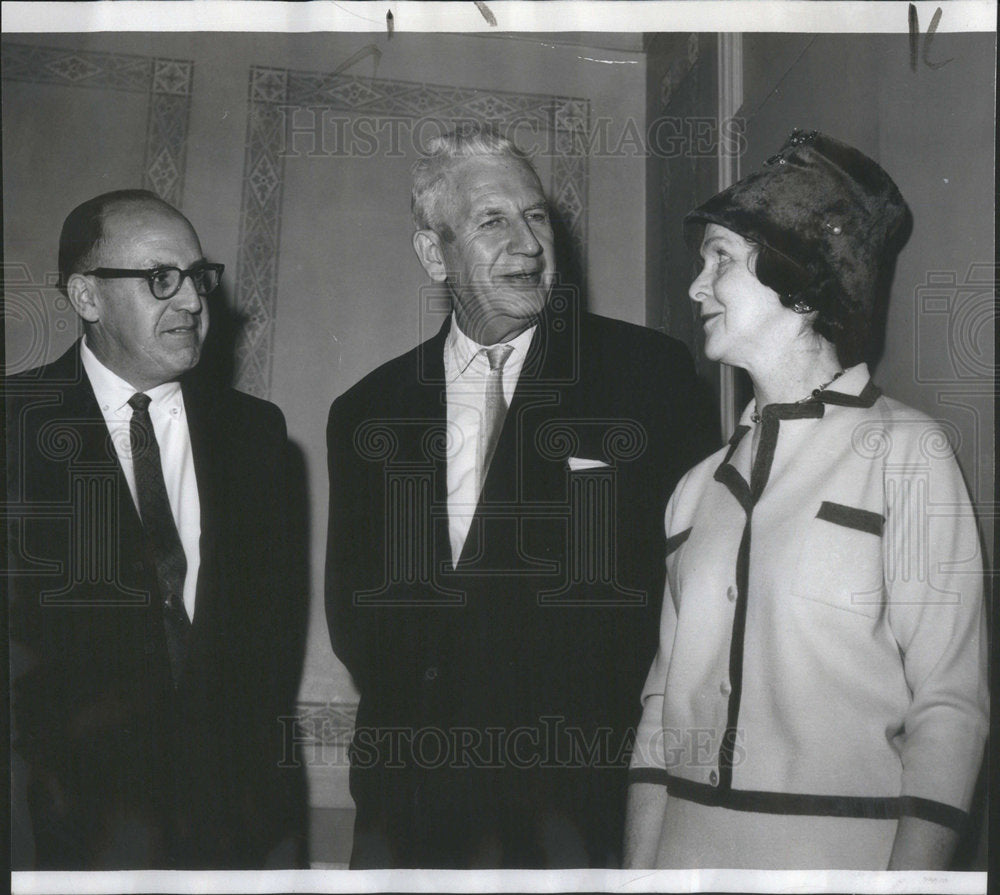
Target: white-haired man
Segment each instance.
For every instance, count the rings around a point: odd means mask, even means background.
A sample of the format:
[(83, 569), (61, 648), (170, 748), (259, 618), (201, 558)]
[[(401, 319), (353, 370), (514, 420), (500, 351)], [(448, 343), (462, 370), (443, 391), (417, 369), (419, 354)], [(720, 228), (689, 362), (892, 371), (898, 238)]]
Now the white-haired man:
[(352, 867), (504, 867), (615, 866), (619, 860), (628, 750), (644, 674), (653, 653), (663, 584), (663, 509), (675, 481), (707, 447), (692, 361), (683, 346), (651, 330), (583, 313), (573, 292), (557, 285), (551, 211), (534, 168), (512, 143), (483, 127), (468, 127), (437, 139), (413, 170), (414, 249), (430, 280), (447, 288), (453, 312), (436, 336), (373, 372), (332, 404), (328, 432), (331, 492), (327, 577), (327, 612), (334, 649), (352, 674), (361, 694), (352, 754), (351, 790), (357, 807)]

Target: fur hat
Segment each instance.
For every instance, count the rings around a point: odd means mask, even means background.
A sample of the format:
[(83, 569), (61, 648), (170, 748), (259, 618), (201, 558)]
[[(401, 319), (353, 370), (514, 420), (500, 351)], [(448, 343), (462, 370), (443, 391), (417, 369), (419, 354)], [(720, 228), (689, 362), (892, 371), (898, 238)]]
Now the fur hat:
[(724, 190), (687, 215), (683, 221), (687, 240), (699, 242), (706, 223), (715, 223), (767, 247), (803, 269), (803, 294), (813, 300), (806, 302), (841, 328), (870, 321), (880, 293), (880, 280), (909, 235), (911, 214), (895, 183), (878, 164), (854, 148), (818, 132), (795, 129), (778, 153), (767, 159), (762, 168)]

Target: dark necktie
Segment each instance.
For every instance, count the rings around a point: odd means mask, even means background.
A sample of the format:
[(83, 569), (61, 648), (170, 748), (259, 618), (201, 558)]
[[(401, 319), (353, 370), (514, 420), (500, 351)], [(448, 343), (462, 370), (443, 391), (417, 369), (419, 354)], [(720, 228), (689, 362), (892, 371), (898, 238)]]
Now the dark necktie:
[(133, 410), (130, 425), (130, 442), (140, 514), (145, 538), (155, 565), (156, 578), (163, 607), (166, 637), (173, 681), (177, 685), (183, 668), (190, 622), (184, 606), (183, 592), (187, 563), (167, 495), (158, 445), (148, 410), (151, 399), (145, 393), (136, 393), (128, 401)]
[(508, 345), (496, 345), (485, 349), (490, 367), (486, 382), (483, 418), (479, 442), (479, 479), (480, 491), (484, 484), (503, 424), (507, 408), (503, 387), (503, 368), (514, 348)]

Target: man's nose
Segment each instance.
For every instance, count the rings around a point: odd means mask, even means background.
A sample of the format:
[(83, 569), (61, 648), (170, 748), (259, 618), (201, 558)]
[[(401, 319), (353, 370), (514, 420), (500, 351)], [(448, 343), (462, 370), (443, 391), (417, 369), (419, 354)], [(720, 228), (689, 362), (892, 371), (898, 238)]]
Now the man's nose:
[(175, 308), (187, 310), (193, 313), (199, 313), (202, 309), (204, 298), (198, 294), (191, 276), (184, 277), (179, 290), (173, 297), (171, 301)]
[(542, 245), (528, 222), (522, 220), (513, 226), (508, 245), (508, 254), (522, 254), (533, 256), (542, 253)]

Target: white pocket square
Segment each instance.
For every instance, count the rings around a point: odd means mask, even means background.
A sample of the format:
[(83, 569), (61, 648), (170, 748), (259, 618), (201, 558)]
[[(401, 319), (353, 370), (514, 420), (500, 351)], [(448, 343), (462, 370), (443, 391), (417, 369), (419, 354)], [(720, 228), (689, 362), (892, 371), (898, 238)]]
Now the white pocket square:
[(586, 458), (572, 457), (568, 457), (567, 462), (570, 472), (593, 469), (609, 467), (610, 464), (600, 460)]

